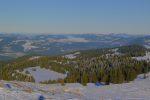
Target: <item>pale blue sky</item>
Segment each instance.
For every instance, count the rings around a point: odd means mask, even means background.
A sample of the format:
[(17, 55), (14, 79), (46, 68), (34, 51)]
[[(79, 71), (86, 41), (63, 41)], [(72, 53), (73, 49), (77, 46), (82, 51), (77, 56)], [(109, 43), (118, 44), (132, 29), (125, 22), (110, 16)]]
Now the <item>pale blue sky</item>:
[(150, 33), (150, 0), (0, 0), (0, 32), (15, 32), (42, 33), (117, 33), (146, 34)]

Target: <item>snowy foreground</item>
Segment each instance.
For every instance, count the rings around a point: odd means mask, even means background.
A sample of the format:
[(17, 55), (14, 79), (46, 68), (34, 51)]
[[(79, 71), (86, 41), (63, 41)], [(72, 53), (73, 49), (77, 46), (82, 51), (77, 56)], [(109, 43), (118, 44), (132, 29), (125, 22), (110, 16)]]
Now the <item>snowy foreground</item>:
[[(87, 86), (83, 86), (77, 83), (73, 84), (66, 84), (65, 86), (61, 86), (60, 84), (47, 85), (41, 84), (32, 83), (22, 82), (10, 81), (12, 82), (4, 81), (0, 81), (0, 100), (38, 100), (39, 96), (44, 96), (45, 100), (150, 100), (150, 77), (149, 77), (146, 79), (142, 79), (142, 76), (144, 75), (140, 75), (135, 81), (129, 83), (119, 84), (114, 84), (107, 86), (95, 86), (95, 84), (93, 84), (89, 83)], [(150, 76), (150, 74), (146, 75), (149, 76)]]

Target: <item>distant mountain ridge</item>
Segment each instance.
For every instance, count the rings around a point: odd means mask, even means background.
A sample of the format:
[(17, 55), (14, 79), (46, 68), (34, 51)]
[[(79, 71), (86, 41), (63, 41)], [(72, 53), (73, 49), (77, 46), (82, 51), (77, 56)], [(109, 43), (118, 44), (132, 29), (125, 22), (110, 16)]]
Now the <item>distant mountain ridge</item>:
[(150, 48), (150, 35), (139, 35), (119, 34), (113, 34), (115, 33), (109, 34), (55, 34), (57, 35), (53, 34), (20, 34), (12, 33), (7, 34), (1, 33), (0, 36), (0, 58), (3, 60), (7, 59), (5, 60), (16, 58), (22, 56), (31, 54), (42, 55), (57, 55), (66, 53), (78, 50), (89, 49), (104, 48), (108, 48), (122, 46), (134, 44), (138, 44), (143, 45), (148, 48)]

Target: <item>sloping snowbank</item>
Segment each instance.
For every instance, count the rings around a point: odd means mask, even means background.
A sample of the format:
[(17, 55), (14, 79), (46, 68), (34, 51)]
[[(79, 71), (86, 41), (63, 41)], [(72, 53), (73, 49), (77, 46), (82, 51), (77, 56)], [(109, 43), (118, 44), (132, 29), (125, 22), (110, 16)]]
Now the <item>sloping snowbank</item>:
[[(38, 100), (38, 97), (41, 95), (45, 97), (46, 99), (47, 100), (150, 100), (150, 73), (148, 74), (147, 75), (147, 79), (140, 79), (138, 78), (143, 76), (143, 74), (139, 75), (136, 80), (129, 83), (119, 84), (113, 84), (106, 86), (101, 86), (99, 87), (94, 84), (90, 83), (86, 85), (88, 86), (82, 86), (81, 84), (77, 83), (65, 84), (67, 85), (63, 86), (59, 84), (53, 84), (49, 85), (39, 84), (24, 82), (18, 82), (14, 81), (10, 82), (4, 81), (0, 81), (0, 100)], [(10, 89), (5, 87), (5, 84), (10, 84), (11, 86), (11, 88)]]

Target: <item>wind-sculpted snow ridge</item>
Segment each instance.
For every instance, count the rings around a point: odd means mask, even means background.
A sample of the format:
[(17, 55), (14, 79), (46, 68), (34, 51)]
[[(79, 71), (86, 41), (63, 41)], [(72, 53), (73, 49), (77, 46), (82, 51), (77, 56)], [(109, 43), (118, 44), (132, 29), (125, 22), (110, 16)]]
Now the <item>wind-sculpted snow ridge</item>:
[(9, 81), (11, 82), (5, 81), (0, 81), (0, 100), (38, 100), (39, 97), (42, 96), (46, 99), (44, 100), (150, 100), (150, 73), (146, 75), (147, 79), (142, 79), (143, 75), (139, 75), (136, 80), (129, 83), (119, 84), (113, 84), (105, 86), (96, 86), (95, 84), (91, 83), (87, 84), (87, 86), (82, 86), (81, 84), (77, 83), (66, 84), (63, 86), (59, 84), (48, 84), (50, 85), (31, 83), (27, 82)]

